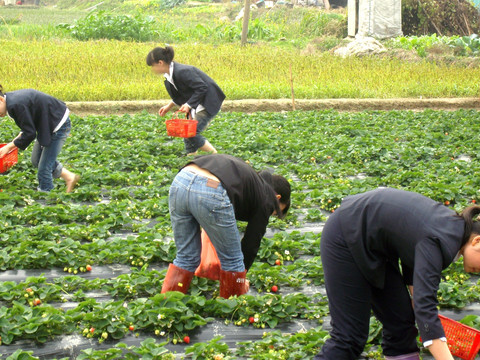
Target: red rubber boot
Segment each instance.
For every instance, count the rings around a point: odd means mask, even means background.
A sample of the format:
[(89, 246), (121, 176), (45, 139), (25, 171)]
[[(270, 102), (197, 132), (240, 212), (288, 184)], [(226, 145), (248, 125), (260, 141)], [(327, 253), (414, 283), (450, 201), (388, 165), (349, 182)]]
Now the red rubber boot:
[(177, 291), (181, 292), (185, 294), (187, 292), (193, 277), (194, 273), (183, 269), (176, 266), (173, 263), (169, 265), (168, 270), (160, 293), (164, 293), (168, 291)]
[(236, 295), (240, 295), (245, 294), (248, 290), (248, 284), (246, 280), (246, 269), (242, 272), (232, 272), (220, 270), (220, 297), (227, 299), (231, 296)]

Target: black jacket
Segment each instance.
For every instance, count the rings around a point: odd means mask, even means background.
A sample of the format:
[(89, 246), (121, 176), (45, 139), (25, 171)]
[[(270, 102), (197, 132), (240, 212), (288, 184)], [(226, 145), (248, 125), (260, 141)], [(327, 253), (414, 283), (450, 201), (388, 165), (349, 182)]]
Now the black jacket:
[(172, 76), (175, 87), (166, 79), (164, 83), (167, 91), (175, 104), (182, 105), (186, 103), (194, 109), (195, 109), (201, 104), (212, 117), (218, 113), (225, 98), (225, 95), (218, 85), (206, 74), (194, 66), (186, 65), (174, 62), (173, 74)]
[(15, 122), (22, 132), (22, 135), (14, 141), (15, 146), (23, 150), (25, 150), (31, 142), (37, 139), (41, 146), (48, 146), (51, 141), (51, 136), (54, 130), (64, 117), (68, 116), (68, 109), (65, 103), (51, 96), (36, 90), (30, 89), (16, 90), (18, 91), (7, 92), (5, 96), (8, 115), (13, 118)]
[(452, 263), (462, 245), (465, 221), (452, 210), (440, 203), (419, 194), (395, 189), (383, 188), (345, 198), (334, 214), (340, 218), (341, 230), (356, 263), (362, 273), (373, 286), (383, 288), (385, 280), (385, 266), (388, 261), (395, 265), (401, 264), (406, 284), (414, 286), (414, 308), (416, 319), (423, 341), (444, 337), (443, 329), (438, 318), (437, 302), (437, 293), (441, 277), (441, 272)]
[(197, 157), (190, 162), (202, 168), (207, 170), (217, 177), (221, 182), (227, 193), (235, 211), (235, 216), (237, 220), (249, 222), (248, 223), (242, 242), (242, 250), (244, 257), (245, 266), (247, 270), (251, 267), (257, 254), (262, 239), (266, 231), (270, 216), (276, 210), (278, 215), (282, 213), (278, 206), (278, 201), (273, 187), (268, 180), (272, 176), (261, 176), (250, 166), (245, 161), (228, 155), (220, 154), (204, 155)]

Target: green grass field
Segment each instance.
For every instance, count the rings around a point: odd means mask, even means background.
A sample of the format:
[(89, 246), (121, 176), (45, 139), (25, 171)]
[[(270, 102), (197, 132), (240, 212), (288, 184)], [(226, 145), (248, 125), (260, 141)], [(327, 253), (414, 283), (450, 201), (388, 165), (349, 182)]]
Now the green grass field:
[(78, 41), (67, 29), (56, 26), (63, 23), (73, 24), (87, 14), (86, 10), (52, 8), (0, 7), (1, 83), (7, 91), (30, 87), (49, 93), (66, 101), (121, 100), (150, 100), (168, 97), (162, 84), (163, 79), (152, 74), (145, 63), (146, 54), (155, 46), (173, 45), (176, 50), (176, 61), (197, 66), (217, 81), (230, 99), (274, 99), (291, 97), (291, 80), (296, 99), (337, 98), (457, 97), (476, 97), (479, 93), (478, 76), (479, 66), (470, 66), (452, 61), (418, 57), (414, 60), (402, 60), (392, 55), (393, 51), (384, 56), (341, 58), (325, 50), (342, 42), (341, 29), (331, 30), (335, 26), (346, 26), (340, 21), (346, 15), (339, 12), (326, 13), (316, 9), (298, 8), (291, 11), (281, 8), (270, 11), (261, 10), (253, 12), (250, 27), (252, 39), (247, 46), (241, 46), (237, 36), (240, 28), (232, 20), (242, 5), (229, 3), (215, 4), (183, 5), (168, 11), (155, 10), (151, 3), (139, 3), (136, 10), (127, 3), (112, 10), (112, 14), (143, 14), (152, 20), (154, 35), (149, 42), (102, 40)]

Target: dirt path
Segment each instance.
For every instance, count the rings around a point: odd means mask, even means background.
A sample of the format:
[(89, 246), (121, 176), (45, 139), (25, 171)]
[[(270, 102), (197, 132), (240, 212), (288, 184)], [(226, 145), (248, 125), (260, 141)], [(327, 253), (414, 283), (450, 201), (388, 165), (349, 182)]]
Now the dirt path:
[[(340, 111), (388, 110), (423, 110), (427, 109), (444, 110), (473, 109), (480, 110), (480, 98), (431, 98), (427, 99), (411, 98), (399, 98), (395, 99), (331, 99), (305, 100), (299, 99), (295, 101), (295, 110), (326, 110), (330, 109)], [(67, 104), (73, 113), (80, 116), (93, 115), (119, 115), (127, 113), (132, 114), (145, 110), (151, 113), (156, 113), (160, 107), (166, 104), (170, 100), (156, 100), (154, 101), (114, 101), (92, 102), (68, 102)], [(273, 100), (265, 99), (249, 99), (245, 100), (226, 100), (222, 107), (222, 111), (235, 112), (244, 112), (248, 113), (260, 111), (291, 111), (293, 108), (291, 99), (277, 99)]]

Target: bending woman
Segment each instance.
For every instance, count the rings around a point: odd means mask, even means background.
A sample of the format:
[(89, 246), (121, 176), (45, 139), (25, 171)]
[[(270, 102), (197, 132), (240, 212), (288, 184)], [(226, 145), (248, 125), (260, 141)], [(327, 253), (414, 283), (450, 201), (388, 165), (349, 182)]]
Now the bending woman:
[(184, 139), (186, 154), (193, 155), (199, 150), (216, 154), (216, 150), (204, 136), (200, 135), (207, 127), (216, 114), (220, 111), (225, 95), (218, 85), (206, 74), (194, 66), (173, 62), (174, 54), (174, 49), (170, 46), (166, 46), (165, 48), (157, 47), (150, 51), (146, 59), (147, 64), (155, 74), (163, 74), (165, 78), (164, 84), (172, 100), (170, 103), (162, 107), (159, 111), (159, 116), (165, 116), (172, 107), (176, 105), (180, 107), (178, 111), (186, 113), (191, 113), (192, 117), (198, 121), (197, 126), (197, 134), (193, 137)]
[(357, 359), (363, 350), (368, 337), (371, 310), (383, 325), (382, 349), (386, 359), (417, 360), (419, 356), (416, 322), (424, 343), (436, 360), (453, 359), (446, 342), (444, 330), (438, 317), (437, 296), (442, 271), (462, 255), (465, 272), (480, 272), (480, 222), (473, 219), (480, 213), (480, 206), (468, 207), (459, 215), (444, 205), (419, 194), (390, 188), (381, 188), (368, 192), (346, 197), (339, 208), (330, 216), (322, 232), (321, 253), (332, 324), (331, 336), (315, 359)]
[(71, 122), (69, 116), (69, 110), (65, 103), (49, 95), (33, 89), (25, 89), (3, 93), (3, 89), (0, 84), (0, 117), (10, 116), (21, 130), (20, 134), (12, 141), (0, 149), (0, 157), (4, 156), (13, 149), (18, 148), (25, 150), (31, 143), (35, 141), (32, 151), (31, 159), (32, 163), (38, 170), (37, 175), (39, 184), (38, 191), (49, 192), (54, 188), (53, 178), (62, 178), (66, 183), (66, 192), (71, 192), (78, 182), (80, 177), (65, 168), (56, 160), (71, 130)]
[[(246, 272), (254, 261), (271, 215), (275, 215), (283, 219), (290, 207), (290, 184), (284, 177), (265, 171), (258, 173), (244, 161), (229, 155), (215, 154), (196, 157), (177, 174), (171, 186), (169, 194), (169, 205), (171, 221), (177, 250), (176, 259), (169, 266), (162, 289), (162, 293), (169, 291), (180, 291), (186, 293), (195, 272), (201, 261), (201, 227), (206, 231), (217, 253), (220, 264), (220, 297), (227, 298), (233, 295), (240, 295), (247, 292)], [(240, 238), (236, 220), (248, 222), (243, 239)]]

